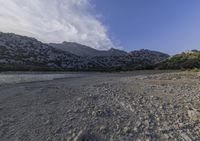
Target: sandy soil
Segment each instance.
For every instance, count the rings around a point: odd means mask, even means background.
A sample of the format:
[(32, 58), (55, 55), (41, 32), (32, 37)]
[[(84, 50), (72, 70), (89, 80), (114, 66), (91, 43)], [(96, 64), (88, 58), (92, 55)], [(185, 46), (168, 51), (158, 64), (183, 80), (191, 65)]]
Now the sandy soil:
[(200, 73), (190, 72), (131, 72), (129, 73), (104, 73), (96, 75), (94, 73), (90, 75), (81, 77), (60, 79), (49, 81), (0, 85), (0, 141), (200, 141)]

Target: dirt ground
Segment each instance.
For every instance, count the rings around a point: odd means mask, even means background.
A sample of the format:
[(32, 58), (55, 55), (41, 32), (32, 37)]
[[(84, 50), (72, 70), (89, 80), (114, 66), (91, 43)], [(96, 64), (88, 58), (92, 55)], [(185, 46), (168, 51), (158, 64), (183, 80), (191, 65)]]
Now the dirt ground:
[(78, 77), (59, 79), (49, 81), (0, 85), (0, 141), (200, 141), (200, 73), (196, 72), (151, 72), (145, 71), (143, 72), (111, 73), (101, 73)]

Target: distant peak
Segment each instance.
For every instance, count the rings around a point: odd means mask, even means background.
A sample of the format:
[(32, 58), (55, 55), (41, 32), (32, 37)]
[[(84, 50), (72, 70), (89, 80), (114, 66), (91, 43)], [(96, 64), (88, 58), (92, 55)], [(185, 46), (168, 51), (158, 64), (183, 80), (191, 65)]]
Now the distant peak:
[(124, 52), (126, 51), (114, 48), (111, 48), (107, 51), (119, 51)]
[(76, 44), (73, 42), (63, 41), (62, 44)]
[(64, 44), (69, 43), (67, 41), (63, 41), (62, 44)]
[(112, 48), (110, 48), (109, 51), (114, 51), (118, 49)]
[(80, 43), (72, 42), (65, 41), (61, 43), (64, 45), (74, 45), (72, 46), (76, 45), (74, 46), (85, 47), (89, 48), (87, 47), (92, 48), (88, 46)]

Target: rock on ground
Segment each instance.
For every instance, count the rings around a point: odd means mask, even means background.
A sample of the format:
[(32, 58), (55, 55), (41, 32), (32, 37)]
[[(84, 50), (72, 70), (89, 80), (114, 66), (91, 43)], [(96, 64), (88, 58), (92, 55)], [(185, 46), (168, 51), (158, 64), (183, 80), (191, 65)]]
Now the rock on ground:
[(144, 71), (140, 72), (114, 73), (91, 74), (87, 77), (69, 78), (50, 81), (17, 84), (1, 85), (0, 88), (0, 140), (3, 141), (82, 141), (163, 141), (196, 141), (200, 140), (200, 87), (200, 77), (199, 73), (191, 72), (163, 72), (155, 71), (149, 72)]

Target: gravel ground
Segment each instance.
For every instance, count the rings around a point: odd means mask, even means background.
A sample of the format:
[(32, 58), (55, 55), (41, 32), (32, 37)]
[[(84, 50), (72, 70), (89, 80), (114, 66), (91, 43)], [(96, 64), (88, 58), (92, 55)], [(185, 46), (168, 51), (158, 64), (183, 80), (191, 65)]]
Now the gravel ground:
[(8, 84), (0, 86), (0, 141), (200, 141), (200, 73), (194, 72), (146, 72), (114, 73), (104, 73), (96, 75), (92, 74), (86, 77), (66, 78), (57, 80), (16, 84)]

